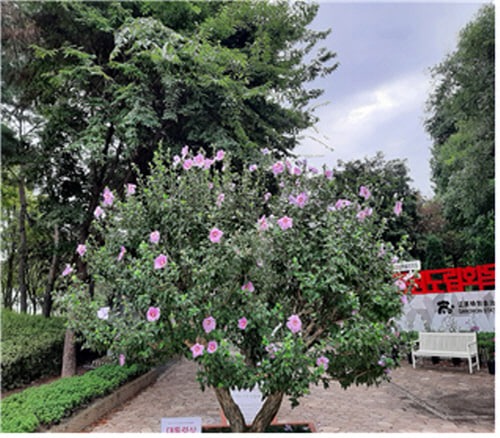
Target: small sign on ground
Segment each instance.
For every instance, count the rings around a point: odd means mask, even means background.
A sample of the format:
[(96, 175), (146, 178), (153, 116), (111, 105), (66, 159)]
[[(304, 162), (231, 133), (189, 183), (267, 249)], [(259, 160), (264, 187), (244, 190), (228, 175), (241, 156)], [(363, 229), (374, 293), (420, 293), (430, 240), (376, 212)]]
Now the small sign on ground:
[(161, 433), (202, 433), (202, 426), (201, 417), (173, 417), (169, 418), (161, 418)]

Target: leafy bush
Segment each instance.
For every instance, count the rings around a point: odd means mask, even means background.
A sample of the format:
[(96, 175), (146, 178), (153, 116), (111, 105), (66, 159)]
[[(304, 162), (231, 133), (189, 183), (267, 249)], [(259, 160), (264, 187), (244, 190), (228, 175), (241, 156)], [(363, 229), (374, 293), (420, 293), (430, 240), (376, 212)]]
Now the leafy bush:
[[(150, 175), (127, 192), (124, 201), (114, 201), (114, 194), (105, 187), (102, 204), (95, 210), (94, 230), (86, 242), (79, 242), (80, 254), (95, 282), (95, 294), (91, 298), (69, 266), (59, 303), (67, 312), (69, 322), (75, 331), (82, 333), (91, 349), (105, 349), (134, 362), (158, 361), (165, 350), (174, 349), (201, 364), (198, 379), (201, 385), (215, 390), (225, 412), (231, 388), (250, 389), (257, 384), (267, 400), (261, 412), (266, 419), (251, 426), (251, 432), (262, 432), (273, 417), (285, 395), (295, 404), (308, 391), (310, 385), (335, 379), (344, 387), (354, 384), (375, 384), (387, 378), (395, 363), (390, 354), (399, 341), (394, 335), (394, 321), (402, 311), (404, 281), (393, 278), (393, 261), (405, 256), (405, 238), (398, 247), (382, 240), (387, 223), (398, 222), (403, 206), (399, 193), (392, 199), (393, 210), (388, 217), (380, 206), (384, 199), (376, 185), (353, 187), (339, 195), (332, 169), (317, 170), (303, 162), (277, 161), (265, 149), (247, 169), (239, 170), (232, 166), (230, 153), (218, 150), (213, 158), (206, 158), (202, 149), (191, 153), (188, 146), (170, 162), (168, 150), (158, 154)], [(243, 415), (232, 409), (235, 416), (228, 418), (236, 433), (245, 430)]]
[(105, 365), (97, 369), (80, 376), (63, 378), (45, 385), (29, 388), (19, 393), (7, 397), (1, 401), (2, 420), (0, 431), (13, 433), (34, 432), (42, 425), (49, 425), (56, 424), (63, 418), (82, 405), (108, 393), (145, 370), (135, 365), (121, 367), (117, 365)]
[(2, 360), (1, 364), (2, 378), (2, 388), (7, 389), (13, 389), (42, 376), (56, 374), (60, 371), (65, 329), (65, 320), (61, 318), (49, 318), (17, 313), (3, 309), (1, 315), (1, 334), (1, 342)]
[(482, 351), (486, 353), (487, 359), (493, 359), (495, 356), (495, 332), (478, 332), (477, 334), (478, 348), (480, 352)]

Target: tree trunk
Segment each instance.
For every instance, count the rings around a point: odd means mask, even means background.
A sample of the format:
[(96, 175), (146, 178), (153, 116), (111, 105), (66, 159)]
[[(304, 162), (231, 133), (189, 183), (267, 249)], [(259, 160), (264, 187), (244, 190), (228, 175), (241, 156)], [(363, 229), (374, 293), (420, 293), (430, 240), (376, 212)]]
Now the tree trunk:
[(23, 171), (21, 168), (18, 184), (20, 206), (19, 215), (19, 263), (18, 267), (20, 302), (20, 309), (21, 313), (27, 313), (27, 294), (26, 277), (27, 255), (26, 223), (27, 209)]
[(42, 308), (44, 317), (49, 318), (51, 312), (53, 300), (52, 299), (52, 293), (57, 276), (57, 268), (59, 264), (59, 230), (57, 225), (54, 225), (54, 247), (50, 270), (49, 270), (46, 287), (44, 295), (43, 304), (43, 308)]
[(225, 388), (214, 388), (215, 393), (218, 401), (225, 415), (229, 422), (231, 427), (231, 431), (237, 433), (241, 433), (246, 431), (246, 427), (244, 418), (242, 413), (238, 405), (234, 401), (230, 393), (229, 389)]
[(7, 265), (7, 274), (6, 285), (3, 294), (3, 306), (8, 309), (12, 310), (13, 302), (13, 281), (14, 261), (16, 245), (14, 240), (12, 241), (11, 252), (8, 258)]
[(74, 376), (76, 373), (76, 357), (75, 336), (73, 331), (69, 327), (66, 331), (64, 345), (62, 366), (61, 377), (65, 377)]
[(280, 408), (284, 394), (282, 392), (278, 392), (269, 395), (266, 399), (263, 405), (260, 410), (257, 414), (248, 432), (257, 433), (264, 433), (273, 420), (277, 414)]

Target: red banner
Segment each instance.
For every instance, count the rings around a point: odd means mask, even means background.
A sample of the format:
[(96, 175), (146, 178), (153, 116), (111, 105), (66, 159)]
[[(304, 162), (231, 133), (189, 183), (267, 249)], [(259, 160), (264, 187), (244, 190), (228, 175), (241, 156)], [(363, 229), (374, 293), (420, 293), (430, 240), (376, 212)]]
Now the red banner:
[(407, 273), (399, 273), (394, 276), (403, 279), (407, 284), (413, 282), (411, 294), (429, 294), (471, 291), (491, 290), (495, 288), (495, 264), (486, 264), (483, 265), (453, 268), (448, 268), (432, 270), (422, 270), (409, 280)]

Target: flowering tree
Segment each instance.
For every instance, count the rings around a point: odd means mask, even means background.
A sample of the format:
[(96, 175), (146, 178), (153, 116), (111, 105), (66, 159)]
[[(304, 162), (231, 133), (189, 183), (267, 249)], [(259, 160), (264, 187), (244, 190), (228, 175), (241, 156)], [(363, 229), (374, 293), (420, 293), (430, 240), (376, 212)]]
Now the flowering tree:
[[(221, 150), (212, 158), (205, 157), (202, 150), (194, 155), (186, 148), (167, 165), (157, 156), (150, 176), (136, 186), (128, 185), (124, 201), (117, 201), (109, 190), (104, 191), (101, 204), (96, 210), (96, 228), (91, 239), (80, 243), (76, 250), (87, 264), (96, 285), (94, 297), (89, 296), (68, 265), (63, 275), (71, 282), (70, 292), (63, 297), (73, 328), (81, 333), (91, 347), (112, 352), (121, 364), (127, 361), (153, 363), (174, 352), (181, 352), (201, 365), (198, 377), (201, 386), (213, 388), (233, 431), (264, 431), (277, 413), (284, 396), (288, 396), (294, 406), (311, 385), (335, 379), (344, 387), (354, 384), (374, 384), (386, 378), (394, 362), (390, 355), (396, 340), (392, 321), (401, 311), (401, 284), (394, 284), (392, 261), (399, 250), (381, 241), (382, 227), (373, 225), (377, 212), (377, 200), (371, 196), (371, 188), (363, 186), (355, 193), (346, 193), (343, 199), (332, 199), (336, 182), (332, 170), (309, 168), (305, 162), (275, 161), (264, 149), (261, 159), (240, 173), (233, 172), (227, 155)], [(265, 400), (252, 425), (247, 426), (239, 408), (231, 397), (230, 389), (251, 389), (257, 384)], [(403, 207), (398, 202), (393, 213), (399, 215)]]

